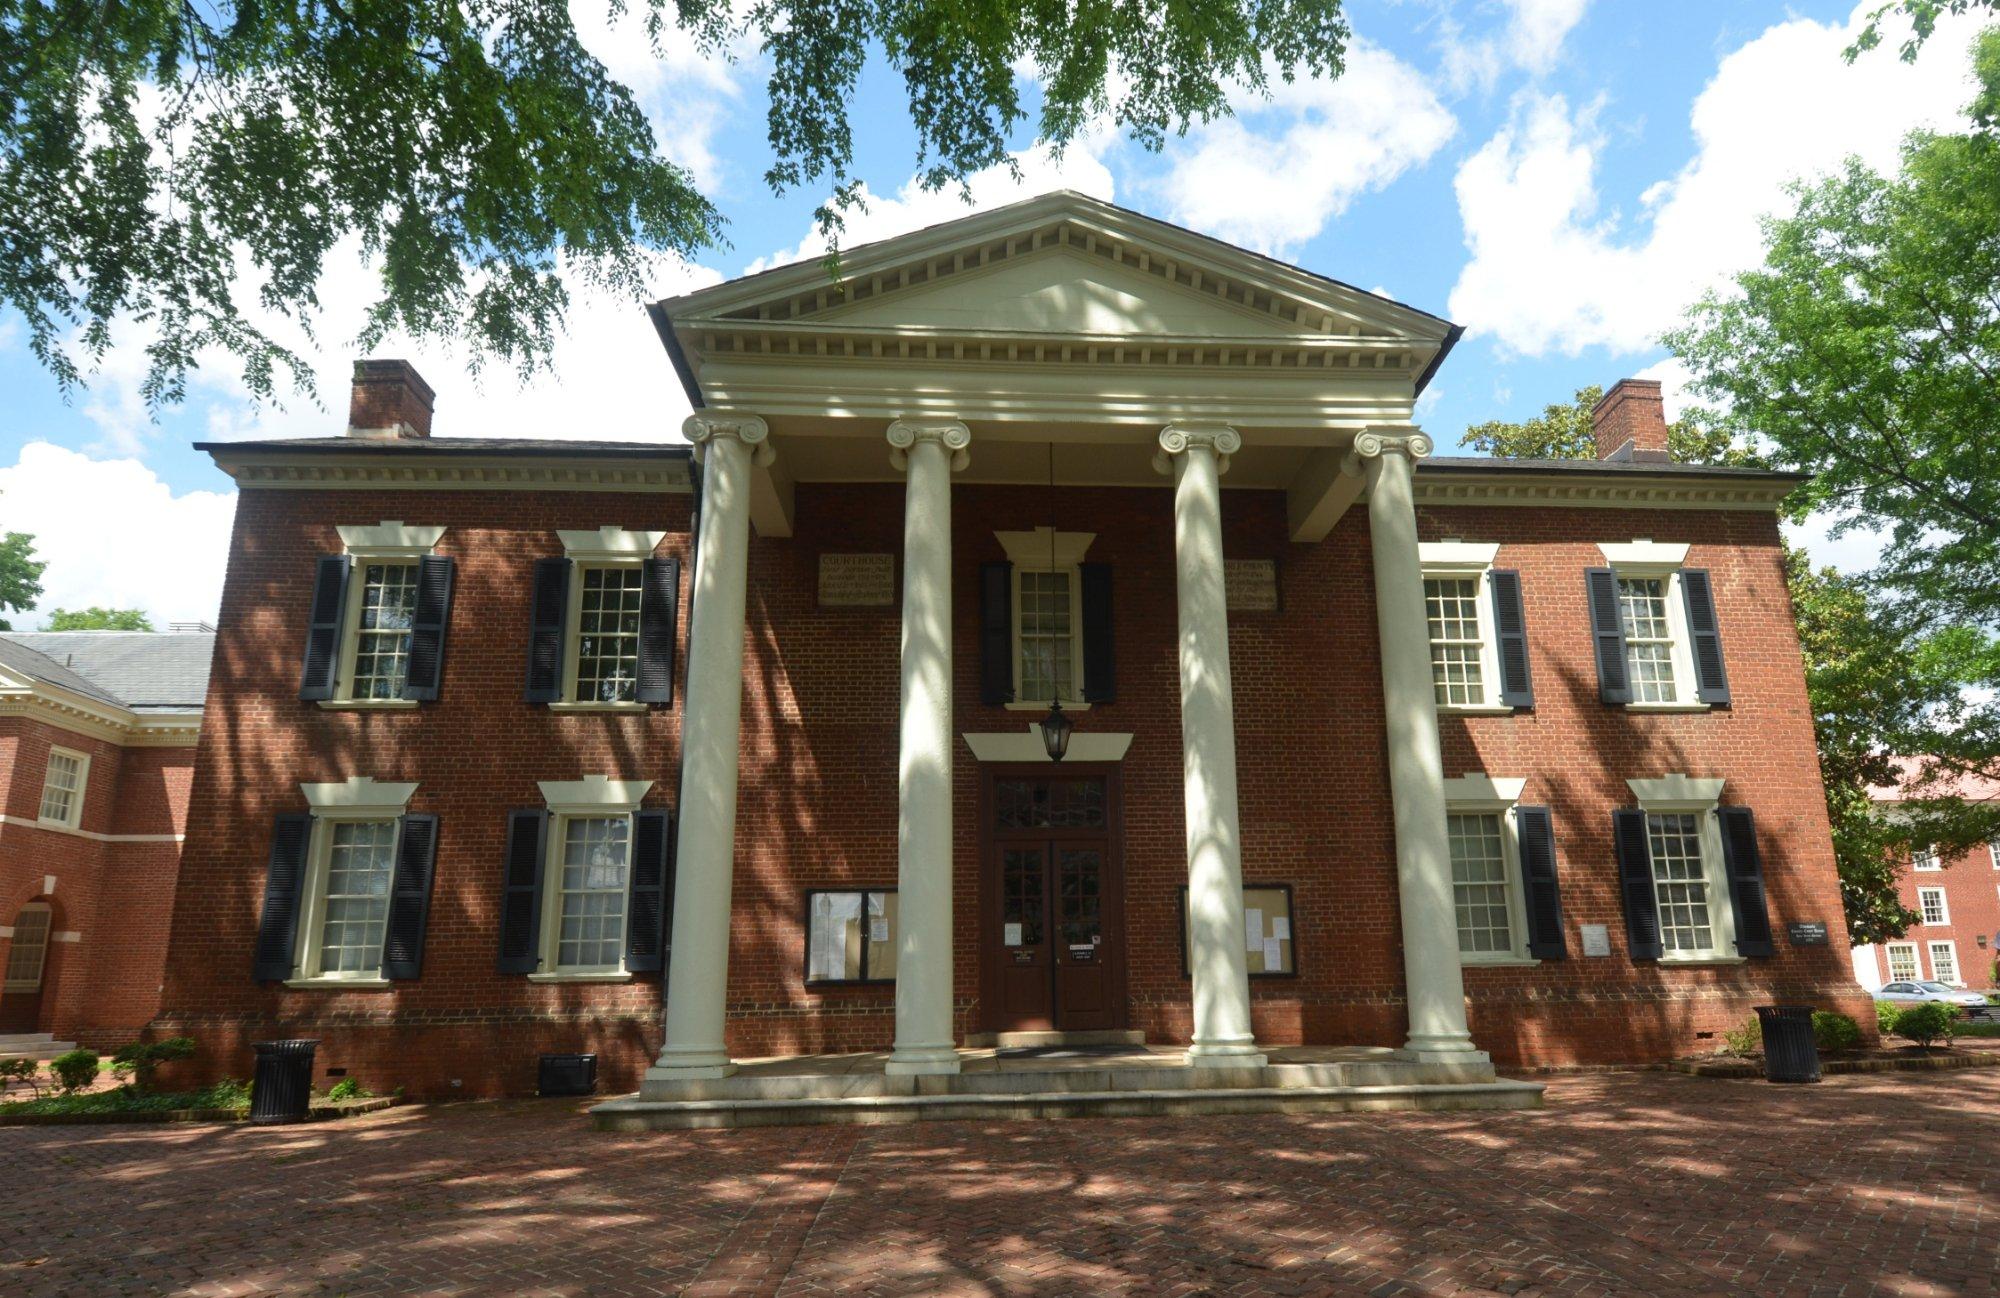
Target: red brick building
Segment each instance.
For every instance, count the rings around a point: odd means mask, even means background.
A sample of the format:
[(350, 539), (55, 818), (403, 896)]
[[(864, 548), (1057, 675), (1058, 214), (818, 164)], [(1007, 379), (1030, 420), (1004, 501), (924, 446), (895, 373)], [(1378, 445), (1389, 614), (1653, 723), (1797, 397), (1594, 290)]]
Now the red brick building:
[[(1459, 332), (1438, 317), (1079, 196), (1061, 193), (847, 252), (839, 285), (816, 266), (782, 268), (659, 305), (654, 320), (696, 408), (682, 445), (430, 437), (430, 390), (394, 361), (361, 365), (347, 437), (206, 447), (241, 488), (159, 1030), (193, 1032), (230, 1068), (253, 1038), (316, 1035), (326, 1065), (423, 1094), (530, 1090), (538, 1052), (595, 1050), (610, 1088), (706, 1086), (744, 1056), (887, 1049), (890, 1075), (954, 1074), (958, 1047), (1005, 1032), (1128, 1033), (1189, 1046), (1195, 1067), (1250, 1068), (1287, 1042), (1381, 1045), (1471, 1077), (1502, 1063), (1651, 1059), (1694, 1048), (1777, 996), (1857, 1010), (1776, 521), (1788, 476), (1670, 463), (1657, 384), (1623, 382), (1600, 405), (1598, 461), (1509, 463), (1433, 456), (1411, 408)], [(1073, 728), (1059, 764), (1041, 726), (1055, 700)]]
[(134, 1041), (157, 1011), (196, 741), (214, 636), (208, 629), (160, 634), (101, 632), (0, 634), (0, 969), (0, 1053), (42, 1054), (70, 1041), (100, 1048)]
[[(1917, 851), (1899, 881), (1900, 901), (1919, 917), (1900, 940), (1854, 947), (1855, 973), (1862, 985), (1872, 991), (1891, 981), (1933, 980), (1974, 990), (2000, 990), (1994, 963), (2000, 956), (2000, 840), (1946, 859), (1935, 851)], [(2000, 785), (1968, 777), (1957, 782), (1953, 794), (1973, 802), (2000, 798)], [(1901, 788), (1878, 788), (1870, 791), (1875, 800), (1891, 807), (1903, 797)], [(1906, 758), (1905, 775), (1913, 773)]]

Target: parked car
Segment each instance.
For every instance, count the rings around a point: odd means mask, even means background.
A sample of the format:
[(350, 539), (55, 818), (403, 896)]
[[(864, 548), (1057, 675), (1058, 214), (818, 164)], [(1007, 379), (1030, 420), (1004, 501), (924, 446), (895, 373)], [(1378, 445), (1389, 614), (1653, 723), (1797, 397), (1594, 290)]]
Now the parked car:
[(1888, 983), (1877, 993), (1877, 999), (1898, 1002), (1912, 1002), (1935, 1001), (1966, 1007), (1983, 1007), (1988, 1003), (1984, 993), (1956, 988), (1937, 981), (1904, 981)]

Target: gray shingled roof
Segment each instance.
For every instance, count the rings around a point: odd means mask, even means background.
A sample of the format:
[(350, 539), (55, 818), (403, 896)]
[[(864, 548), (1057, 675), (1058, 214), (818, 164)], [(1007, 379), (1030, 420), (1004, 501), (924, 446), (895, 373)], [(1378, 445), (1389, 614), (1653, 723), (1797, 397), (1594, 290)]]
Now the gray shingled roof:
[(207, 632), (156, 633), (85, 631), (81, 632), (11, 632), (0, 635), (0, 664), (86, 697), (140, 711), (187, 710), (203, 707), (216, 636)]
[(1796, 472), (1724, 465), (1689, 464), (1666, 461), (1648, 461), (1576, 459), (1518, 459), (1476, 456), (1436, 456), (1417, 461), (1417, 473), (1462, 473), (1481, 472), (1514, 474), (1553, 473), (1603, 474), (1638, 477), (1655, 476), (1727, 478), (1762, 480), (1804, 480), (1808, 475)]
[(206, 452), (289, 452), (375, 453), (396, 455), (467, 454), (576, 457), (580, 458), (658, 456), (666, 458), (690, 458), (692, 449), (686, 442), (638, 442), (566, 439), (442, 437), (394, 440), (338, 436), (196, 443), (194, 449)]

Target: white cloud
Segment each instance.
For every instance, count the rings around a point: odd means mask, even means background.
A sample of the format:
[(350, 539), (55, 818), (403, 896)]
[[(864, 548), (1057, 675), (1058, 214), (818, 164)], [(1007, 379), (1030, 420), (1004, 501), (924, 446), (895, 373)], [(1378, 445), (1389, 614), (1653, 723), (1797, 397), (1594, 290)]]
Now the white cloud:
[(1883, 50), (1849, 65), (1839, 57), (1875, 0), (1868, 0), (1845, 25), (1796, 20), (1779, 24), (1724, 58), (1690, 111), (1696, 155), (1681, 171), (1646, 188), (1635, 216), (1601, 208), (1595, 173), (1606, 142), (1598, 123), (1601, 103), (1573, 107), (1563, 96), (1530, 91), (1518, 96), (1510, 122), (1461, 166), (1455, 183), (1470, 259), (1452, 290), (1451, 316), (1517, 353), (1576, 353), (1593, 344), (1629, 352), (1650, 346), (1700, 293), (1761, 259), (1758, 216), (1783, 208), (1786, 180), (1830, 172), (1850, 153), (1877, 167), (1892, 167), (1903, 135), (1918, 126), (1949, 126), (1970, 98), (1966, 50), (1976, 22), (1943, 22), (1915, 66)]
[(235, 504), (234, 493), (198, 491), (177, 495), (151, 470), (133, 459), (96, 459), (39, 440), (23, 446), (16, 465), (0, 467), (0, 498), (8, 530), (32, 534), (38, 557), (47, 561), (43, 597), (35, 612), (13, 618), (18, 628), (38, 627), (51, 609), (97, 606), (144, 609), (157, 627), (173, 620), (215, 620), (218, 607)]
[(1461, 26), (1447, 15), (1441, 23), (1444, 72), (1454, 86), (1490, 88), (1508, 68), (1518, 68), (1537, 75), (1550, 71), (1559, 60), (1564, 42), (1583, 17), (1591, 0), (1503, 0), (1506, 17), (1499, 32), (1476, 38), (1467, 36)]
[(1171, 218), (1225, 240), (1281, 255), (1310, 240), (1363, 193), (1382, 188), (1435, 154), (1453, 135), (1457, 122), (1418, 72), (1381, 48), (1358, 41), (1350, 51), (1345, 73), (1334, 80), (1303, 79), (1287, 84), (1273, 74), (1271, 98), (1238, 105), (1236, 114), (1190, 130), (1186, 143), (1168, 143), (1163, 175), (1148, 184)]
[[(842, 247), (851, 248), (1062, 189), (1075, 190), (1110, 202), (1114, 187), (1112, 176), (1097, 153), (1102, 138), (1094, 134), (1073, 142), (1059, 159), (1043, 146), (1015, 155), (1019, 178), (1002, 165), (976, 172), (969, 180), (970, 202), (955, 184), (927, 192), (914, 177), (889, 198), (862, 188), (866, 210), (851, 210), (845, 216), (845, 228), (838, 238)], [(829, 245), (815, 226), (796, 245), (757, 259), (745, 268), (744, 274), (823, 257)]]

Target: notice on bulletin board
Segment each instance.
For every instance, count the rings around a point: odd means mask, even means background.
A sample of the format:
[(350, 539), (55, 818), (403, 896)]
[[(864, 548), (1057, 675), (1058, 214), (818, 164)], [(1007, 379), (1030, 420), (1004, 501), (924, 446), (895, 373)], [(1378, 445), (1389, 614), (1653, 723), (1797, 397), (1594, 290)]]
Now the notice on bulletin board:
[(1262, 949), (1264, 941), (1263, 911), (1257, 908), (1248, 908), (1244, 914), (1244, 921), (1246, 945), (1246, 951), (1258, 951)]

